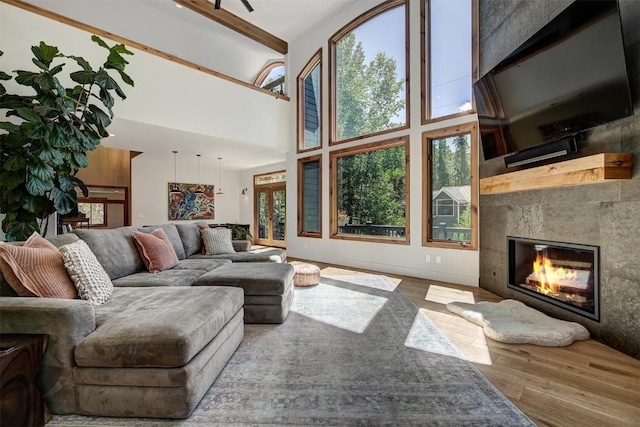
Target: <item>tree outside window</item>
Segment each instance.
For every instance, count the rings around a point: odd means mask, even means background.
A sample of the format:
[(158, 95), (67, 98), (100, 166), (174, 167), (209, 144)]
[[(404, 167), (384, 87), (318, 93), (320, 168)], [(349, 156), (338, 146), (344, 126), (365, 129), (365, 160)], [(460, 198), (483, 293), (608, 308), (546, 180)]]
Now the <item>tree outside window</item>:
[(332, 238), (363, 239), (381, 241), (392, 241), (396, 243), (409, 243), (408, 222), (409, 203), (408, 196), (408, 138), (404, 137), (397, 139), (331, 152), (332, 200)]
[(441, 246), (454, 245), (471, 248), (476, 248), (476, 225), (477, 221), (476, 180), (472, 172), (476, 166), (477, 127), (475, 122), (450, 129), (442, 129), (423, 133), (423, 171), (424, 175), (423, 190), (423, 244), (427, 246)]
[(331, 134), (331, 143), (344, 142), (366, 135), (378, 134), (387, 131), (407, 127), (408, 115), (406, 100), (408, 96), (405, 82), (407, 78), (406, 65), (408, 45), (406, 38), (406, 7), (404, 2), (396, 1), (373, 10), (356, 20), (332, 37), (333, 68)]

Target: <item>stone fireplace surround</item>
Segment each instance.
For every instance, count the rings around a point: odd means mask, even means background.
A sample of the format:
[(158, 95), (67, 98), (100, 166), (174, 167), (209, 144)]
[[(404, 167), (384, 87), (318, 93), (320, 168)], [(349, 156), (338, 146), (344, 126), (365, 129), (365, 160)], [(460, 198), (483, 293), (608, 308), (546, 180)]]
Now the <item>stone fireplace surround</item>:
[[(635, 115), (594, 129), (579, 146), (579, 151), (558, 161), (604, 152), (627, 152), (632, 154), (633, 172), (630, 180), (539, 190), (533, 190), (491, 195), (481, 195), (479, 200), (480, 260), (480, 286), (504, 298), (513, 298), (556, 318), (578, 322), (589, 329), (591, 337), (640, 360), (640, 86), (640, 28), (635, 24), (640, 18), (640, 3), (635, 0), (619, 0), (623, 27), (628, 69)], [(599, 246), (601, 259), (600, 286), (600, 323), (507, 288), (507, 235), (530, 238)], [(484, 74), (573, 1), (570, 0), (548, 0), (531, 2), (526, 0), (480, 0), (479, 11), (480, 75)], [(480, 179), (518, 169), (505, 169), (503, 157), (485, 161), (480, 153)]]

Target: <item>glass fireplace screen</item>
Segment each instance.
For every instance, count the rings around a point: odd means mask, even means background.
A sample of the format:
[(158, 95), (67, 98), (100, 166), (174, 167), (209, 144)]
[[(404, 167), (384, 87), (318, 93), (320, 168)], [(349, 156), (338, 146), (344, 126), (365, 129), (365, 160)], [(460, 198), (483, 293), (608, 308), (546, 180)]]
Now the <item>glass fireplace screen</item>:
[(594, 246), (529, 239), (513, 237), (508, 237), (508, 255), (509, 259), (508, 274), (509, 280), (508, 287), (522, 292), (597, 321), (599, 321), (599, 248)]

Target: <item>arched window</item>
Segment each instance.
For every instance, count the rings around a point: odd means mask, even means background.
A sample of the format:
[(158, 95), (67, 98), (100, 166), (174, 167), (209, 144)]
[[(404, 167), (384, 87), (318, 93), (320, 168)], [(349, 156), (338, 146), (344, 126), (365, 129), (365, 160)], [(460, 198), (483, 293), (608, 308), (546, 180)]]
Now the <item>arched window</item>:
[(264, 89), (266, 89), (282, 95), (286, 95), (285, 82), (285, 65), (284, 61), (274, 61), (265, 66), (255, 79), (253, 84)]
[(322, 50), (320, 49), (310, 60), (301, 72), (297, 79), (297, 89), (298, 111), (297, 115), (298, 137), (298, 152), (301, 152), (321, 148), (322, 144), (322, 104), (321, 100), (322, 94), (322, 69), (321, 64)]
[(369, 136), (407, 128), (409, 123), (408, 88), (408, 8), (405, 0), (392, 0), (384, 3), (366, 12), (348, 24), (329, 39), (330, 56), (330, 145), (358, 139)]

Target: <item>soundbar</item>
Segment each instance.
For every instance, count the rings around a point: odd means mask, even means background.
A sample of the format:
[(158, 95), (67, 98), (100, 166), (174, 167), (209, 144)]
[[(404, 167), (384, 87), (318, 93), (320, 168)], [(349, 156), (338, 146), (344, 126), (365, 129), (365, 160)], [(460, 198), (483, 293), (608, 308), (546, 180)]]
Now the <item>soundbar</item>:
[(505, 165), (507, 168), (519, 166), (544, 160), (576, 152), (577, 150), (577, 141), (575, 136), (571, 136), (554, 141), (530, 147), (516, 152), (510, 155), (504, 157)]

